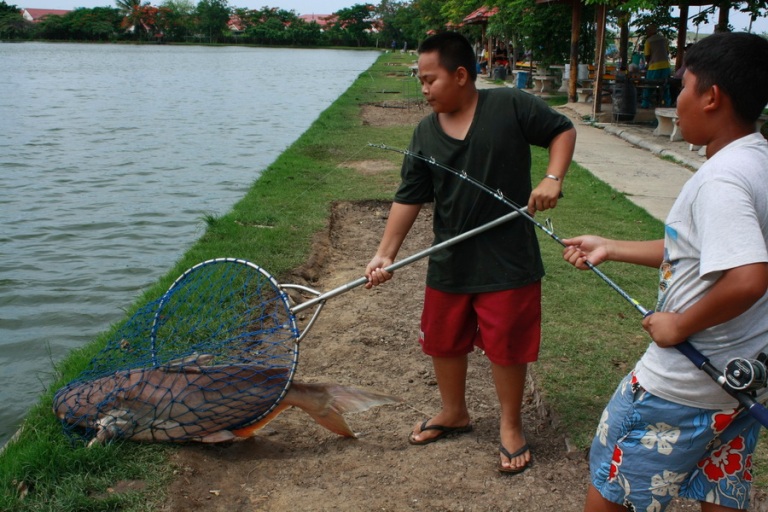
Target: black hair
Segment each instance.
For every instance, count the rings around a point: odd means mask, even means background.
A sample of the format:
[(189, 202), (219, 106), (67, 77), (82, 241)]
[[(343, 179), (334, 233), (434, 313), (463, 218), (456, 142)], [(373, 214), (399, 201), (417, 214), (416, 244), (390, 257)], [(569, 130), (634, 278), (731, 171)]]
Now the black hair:
[(685, 52), (684, 61), (687, 70), (696, 76), (698, 93), (702, 93), (715, 84), (729, 96), (736, 114), (745, 122), (755, 122), (760, 115), (768, 102), (768, 62), (768, 40), (758, 35), (746, 33), (716, 33), (705, 38), (694, 44)]
[(441, 32), (426, 39), (421, 43), (418, 49), (418, 54), (437, 51), (440, 65), (449, 71), (454, 72), (460, 67), (464, 67), (469, 74), (471, 81), (475, 82), (477, 75), (475, 53), (472, 46), (466, 38), (457, 32)]

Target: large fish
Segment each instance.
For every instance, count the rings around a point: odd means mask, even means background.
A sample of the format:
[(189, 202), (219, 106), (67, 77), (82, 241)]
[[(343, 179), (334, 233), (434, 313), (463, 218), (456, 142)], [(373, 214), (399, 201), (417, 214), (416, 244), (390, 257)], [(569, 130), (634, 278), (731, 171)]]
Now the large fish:
[[(399, 402), (397, 397), (335, 384), (312, 384), (293, 381), (285, 392), (289, 371), (283, 368), (269, 368), (244, 364), (203, 366), (206, 356), (198, 356), (189, 364), (185, 361), (155, 367), (126, 370), (92, 380), (71, 383), (58, 391), (54, 398), (53, 409), (58, 418), (68, 425), (96, 433), (89, 445), (119, 438), (144, 442), (181, 442), (194, 441), (213, 443), (245, 439), (253, 435), (288, 407), (295, 406), (305, 411), (320, 425), (341, 436), (356, 437), (342, 415), (348, 413), (365, 411), (371, 407)], [(282, 393), (286, 393), (277, 406), (261, 419), (254, 421), (276, 403)]]

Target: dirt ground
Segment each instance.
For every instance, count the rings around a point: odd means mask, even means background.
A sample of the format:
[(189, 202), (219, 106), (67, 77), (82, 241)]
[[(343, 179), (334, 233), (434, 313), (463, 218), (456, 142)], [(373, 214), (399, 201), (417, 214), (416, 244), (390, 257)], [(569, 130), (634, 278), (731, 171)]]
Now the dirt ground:
[[(172, 458), (176, 477), (162, 511), (368, 511), (428, 510), (433, 511), (580, 511), (589, 476), (585, 452), (568, 451), (566, 440), (557, 430), (553, 414), (536, 397), (534, 382), (530, 382), (524, 405), (525, 424), (534, 459), (533, 467), (521, 475), (510, 476), (498, 474), (498, 407), (486, 358), (476, 352), (470, 358), (467, 394), (474, 432), (423, 446), (410, 446), (406, 438), (413, 425), (439, 411), (440, 401), (429, 357), (422, 354), (416, 340), (425, 272), (424, 260), (398, 270), (393, 280), (373, 290), (358, 288), (329, 300), (302, 345), (297, 380), (316, 382), (336, 382), (392, 394), (404, 400), (401, 404), (384, 406), (346, 417), (359, 439), (344, 439), (316, 425), (311, 418), (298, 409), (288, 409), (255, 438), (228, 445), (191, 444), (180, 449)], [(324, 292), (359, 278), (378, 245), (388, 213), (389, 203), (336, 204), (327, 233), (319, 237), (307, 265), (296, 271), (295, 281)], [(427, 113), (422, 108), (398, 108), (367, 106), (364, 113), (365, 123), (413, 123)], [(431, 210), (423, 211), (400, 252), (401, 258), (428, 247), (431, 240)], [(391, 163), (366, 161), (349, 163), (365, 173), (391, 169)], [(689, 503), (673, 505), (672, 511), (698, 510), (698, 506)]]

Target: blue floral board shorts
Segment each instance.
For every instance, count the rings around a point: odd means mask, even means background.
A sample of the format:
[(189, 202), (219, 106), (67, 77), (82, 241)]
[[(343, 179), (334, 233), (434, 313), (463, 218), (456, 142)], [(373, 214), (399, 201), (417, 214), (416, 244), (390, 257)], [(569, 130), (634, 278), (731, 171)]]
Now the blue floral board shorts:
[(761, 425), (743, 408), (721, 411), (682, 406), (650, 394), (639, 385), (631, 372), (622, 381), (602, 414), (590, 451), (590, 467), (592, 483), (604, 498), (634, 511), (663, 511), (676, 496), (738, 509), (748, 509), (752, 475), (752, 454), (757, 443)]

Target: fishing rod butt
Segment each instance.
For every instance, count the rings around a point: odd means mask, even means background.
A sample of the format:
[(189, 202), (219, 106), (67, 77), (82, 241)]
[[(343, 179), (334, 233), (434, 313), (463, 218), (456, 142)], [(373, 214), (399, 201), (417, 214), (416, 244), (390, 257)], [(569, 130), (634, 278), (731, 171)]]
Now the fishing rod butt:
[(747, 395), (747, 397), (749, 402), (751, 402), (751, 405), (742, 404), (747, 407), (749, 413), (760, 423), (765, 427), (768, 428), (768, 409), (764, 406)]

